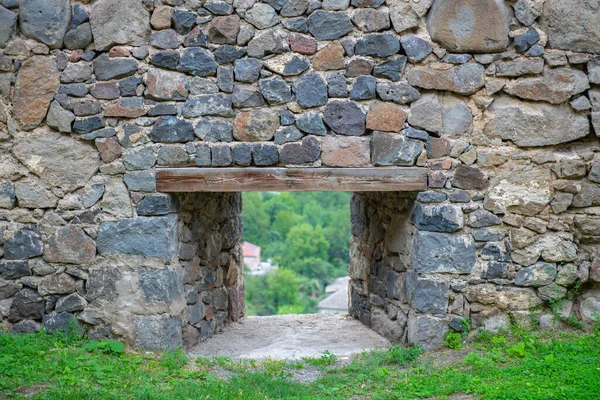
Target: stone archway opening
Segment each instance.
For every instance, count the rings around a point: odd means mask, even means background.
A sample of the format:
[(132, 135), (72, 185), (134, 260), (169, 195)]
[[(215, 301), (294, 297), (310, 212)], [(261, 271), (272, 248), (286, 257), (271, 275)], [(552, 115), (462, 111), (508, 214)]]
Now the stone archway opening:
[[(416, 230), (411, 220), (418, 192), (426, 189), (426, 171), (419, 168), (353, 169), (283, 169), (185, 169), (162, 169), (157, 172), (157, 187), (159, 191), (177, 193), (180, 218), (180, 251), (186, 307), (183, 318), (183, 342), (189, 347), (221, 331), (227, 322), (235, 322), (244, 315), (243, 259), (241, 253), (242, 222), (241, 217), (241, 191), (352, 191), (351, 214), (349, 315), (394, 343), (441, 341), (447, 329), (447, 321), (428, 316), (425, 325), (420, 315), (414, 315), (414, 301), (428, 302), (406, 288), (406, 281), (412, 279), (417, 287), (424, 283), (411, 275), (412, 266), (411, 253)], [(438, 307), (425, 307), (424, 311), (445, 313), (448, 300), (448, 287), (434, 282), (437, 292), (425, 283), (426, 296), (437, 296)], [(423, 337), (423, 329), (435, 337)], [(445, 295), (446, 304), (442, 304)]]

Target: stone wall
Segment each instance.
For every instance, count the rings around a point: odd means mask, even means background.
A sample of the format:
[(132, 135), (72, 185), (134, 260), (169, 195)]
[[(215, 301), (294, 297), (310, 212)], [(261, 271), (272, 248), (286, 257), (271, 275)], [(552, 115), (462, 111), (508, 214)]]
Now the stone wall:
[(459, 328), (456, 317), (469, 317), (475, 326), (496, 327), (506, 323), (509, 313), (523, 320), (530, 310), (579, 287), (575, 301), (563, 301), (562, 314), (590, 322), (600, 310), (600, 35), (600, 6), (588, 0), (267, 0), (0, 0), (0, 325), (19, 331), (64, 327), (73, 316), (94, 335), (122, 337), (131, 345), (153, 348), (193, 343), (243, 314), (243, 286), (239, 255), (240, 195), (165, 195), (156, 193), (155, 170), (162, 167), (296, 166), (357, 167), (418, 166), (428, 169), (429, 191), (419, 194), (357, 194), (353, 201), (352, 314), (395, 340), (436, 345), (447, 326)]

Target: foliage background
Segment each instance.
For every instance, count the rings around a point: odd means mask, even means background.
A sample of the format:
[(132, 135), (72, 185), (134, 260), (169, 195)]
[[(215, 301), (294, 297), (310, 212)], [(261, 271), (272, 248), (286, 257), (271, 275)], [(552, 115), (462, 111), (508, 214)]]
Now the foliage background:
[(314, 313), (318, 302), (324, 295), (324, 287), (336, 278), (347, 275), (349, 259), (350, 219), (350, 193), (342, 192), (288, 192), (284, 193), (268, 192), (261, 193), (249, 192), (243, 194), (244, 240), (261, 246), (261, 260), (271, 259), (280, 265), (273, 273), (262, 276), (245, 275), (247, 315), (262, 315)]

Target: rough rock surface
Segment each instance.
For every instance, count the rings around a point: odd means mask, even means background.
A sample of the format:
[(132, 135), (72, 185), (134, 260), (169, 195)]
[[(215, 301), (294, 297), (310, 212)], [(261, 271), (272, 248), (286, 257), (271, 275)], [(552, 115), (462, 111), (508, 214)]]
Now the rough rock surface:
[(574, 112), (567, 104), (557, 106), (518, 100), (507, 96), (503, 96), (495, 100), (489, 110), (494, 115), (494, 119), (487, 124), (484, 131), (490, 138), (500, 138), (504, 140), (510, 140), (519, 146), (523, 147), (552, 145), (572, 141), (587, 136), (590, 130), (589, 122), (586, 117)]
[(44, 132), (39, 135), (29, 135), (17, 141), (13, 149), (14, 156), (43, 180), (49, 184), (60, 187), (66, 191), (71, 191), (84, 185), (96, 172), (100, 165), (99, 154), (90, 145), (77, 141), (68, 136), (53, 132)]
[(150, 17), (148, 12), (144, 8), (141, 1), (137, 0), (106, 0), (99, 2), (95, 2), (91, 9), (90, 16), (90, 20), (95, 46), (97, 50), (106, 50), (115, 45), (128, 45), (139, 46), (147, 44), (150, 38)]
[(439, 43), (448, 50), (454, 52), (473, 52), (477, 53), (498, 52), (505, 50), (508, 45), (511, 13), (510, 8), (501, 0), (436, 0), (433, 5), (427, 17), (427, 24), (429, 32), (433, 40)]
[(584, 0), (553, 0), (546, 3), (542, 16), (542, 23), (547, 29), (550, 48), (593, 53), (600, 53), (600, 27), (597, 22), (600, 17), (600, 8), (595, 2), (591, 2)]
[(15, 87), (15, 96), (13, 101), (14, 107), (14, 117), (20, 129), (25, 130), (30, 130), (38, 126), (43, 120), (46, 115), (49, 106), (59, 86), (59, 72), (54, 61), (48, 57), (36, 56), (24, 62), (19, 70)]
[(22, 33), (26, 36), (39, 41), (52, 48), (61, 47), (71, 18), (71, 9), (69, 0), (22, 0), (19, 5), (19, 24)]

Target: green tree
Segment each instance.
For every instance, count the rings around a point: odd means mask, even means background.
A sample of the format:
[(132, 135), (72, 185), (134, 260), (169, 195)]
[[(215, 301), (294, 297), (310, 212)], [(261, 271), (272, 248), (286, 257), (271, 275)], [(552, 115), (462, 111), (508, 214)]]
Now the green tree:
[(292, 265), (299, 260), (310, 258), (327, 259), (330, 245), (325, 237), (323, 228), (320, 226), (314, 227), (309, 224), (305, 223), (292, 227), (289, 231), (286, 238), (286, 245), (285, 254), (282, 255), (281, 260), (283, 265), (293, 269)]
[(267, 233), (270, 231), (269, 216), (265, 211), (263, 201), (260, 193), (251, 192), (244, 194), (242, 215), (244, 224), (244, 240), (251, 242), (262, 247), (267, 245)]

